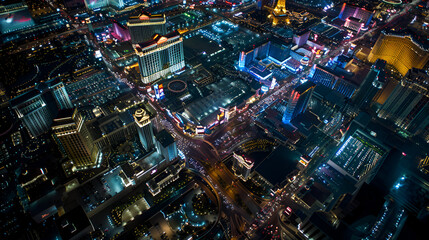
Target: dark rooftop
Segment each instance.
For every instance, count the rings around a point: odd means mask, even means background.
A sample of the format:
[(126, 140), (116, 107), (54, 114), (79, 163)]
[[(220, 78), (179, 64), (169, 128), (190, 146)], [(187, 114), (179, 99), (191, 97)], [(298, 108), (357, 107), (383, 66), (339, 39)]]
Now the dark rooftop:
[(255, 171), (257, 172), (273, 185), (279, 185), (285, 180), (287, 175), (294, 171), (298, 162), (300, 155), (299, 153), (291, 151), (287, 147), (283, 146), (279, 146), (266, 158), (257, 166), (256, 165)]
[(381, 59), (377, 59), (373, 65), (373, 68), (375, 68), (379, 70), (384, 69), (386, 65), (387, 62), (385, 60)]
[(163, 147), (167, 147), (173, 143), (174, 143), (174, 138), (170, 135), (171, 134), (164, 129), (157, 134), (156, 135), (156, 139), (160, 142)]
[(58, 229), (63, 240), (74, 239), (80, 239), (77, 235), (86, 229), (88, 229), (87, 232), (88, 233), (94, 229), (90, 221), (86, 215), (82, 207), (79, 206), (59, 217), (55, 222)]
[(347, 18), (352, 21), (359, 22), (361, 21), (361, 19), (354, 17), (350, 16), (352, 17)]
[(311, 193), (318, 201), (322, 203), (326, 201), (331, 193), (329, 190), (320, 183), (318, 182), (314, 182), (310, 189)]
[(315, 88), (314, 92), (324, 100), (325, 100), (331, 103), (339, 106), (343, 106), (346, 103), (345, 98), (344, 96), (343, 96), (339, 93), (323, 85), (317, 85)]
[(129, 163), (125, 163), (121, 165), (121, 167), (126, 176), (131, 179), (134, 175), (134, 173), (135, 173), (133, 168)]
[(222, 49), (219, 45), (218, 43), (207, 38), (202, 35), (196, 35), (183, 40), (183, 45), (185, 50), (185, 54), (189, 56), (189, 58), (191, 58), (205, 52), (208, 55), (212, 54)]
[(132, 114), (128, 111), (124, 111), (126, 112), (115, 112), (103, 117), (96, 119), (93, 121), (89, 122), (86, 124), (89, 131), (93, 139), (97, 139), (103, 136), (103, 134), (108, 134), (133, 122), (134, 120)]
[(178, 31), (173, 31), (163, 36), (159, 34), (157, 34), (153, 35), (152, 40), (142, 43), (140, 43), (136, 46), (136, 50), (138, 51), (142, 51), (142, 49), (150, 46), (156, 44), (164, 43), (165, 41), (162, 39), (165, 38), (167, 40), (171, 39), (169, 38), (180, 37), (180, 35)]
[(309, 89), (316, 86), (316, 84), (310, 81), (308, 81), (300, 85), (295, 88), (295, 91), (301, 94), (303, 94), (305, 92)]
[(75, 109), (61, 109), (63, 110), (59, 110), (59, 111), (56, 118), (53, 121), (53, 122), (52, 126), (63, 125), (63, 124), (74, 123), (73, 119), (72, 119)]
[(37, 89), (34, 88), (29, 91), (22, 94), (16, 97), (11, 100), (10, 101), (11, 106), (17, 106), (39, 95), (40, 93), (41, 92)]
[(308, 136), (315, 130), (311, 128), (314, 126), (318, 126), (322, 123), (321, 122), (317, 115), (307, 110), (307, 111), (303, 113), (296, 116), (292, 121), (292, 125), (298, 128), (298, 131), (302, 134), (306, 136)]

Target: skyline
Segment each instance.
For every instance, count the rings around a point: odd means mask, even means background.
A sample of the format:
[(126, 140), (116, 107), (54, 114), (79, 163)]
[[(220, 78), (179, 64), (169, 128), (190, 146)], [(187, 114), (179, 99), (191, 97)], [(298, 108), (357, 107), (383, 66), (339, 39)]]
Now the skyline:
[(218, 0), (196, 1), (170, 0), (0, 0), (0, 136), (1, 238), (8, 239), (235, 239), (289, 239), (298, 240), (321, 239), (425, 239), (425, 227), (429, 222), (429, 178), (427, 164), (429, 157), (429, 0), (375, 0), (371, 1), (327, 0)]

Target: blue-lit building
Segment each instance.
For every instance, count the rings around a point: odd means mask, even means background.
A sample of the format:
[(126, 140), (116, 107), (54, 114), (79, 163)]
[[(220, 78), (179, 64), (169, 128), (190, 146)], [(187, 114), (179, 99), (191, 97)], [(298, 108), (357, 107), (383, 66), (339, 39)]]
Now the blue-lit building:
[(337, 74), (331, 69), (318, 65), (314, 65), (309, 75), (309, 79), (313, 82), (317, 84), (323, 85), (338, 92), (346, 97), (351, 98), (356, 90), (357, 88), (356, 84), (347, 79), (343, 76), (339, 76), (342, 74)]
[(270, 44), (268, 51), (268, 58), (275, 63), (276, 63), (280, 65), (284, 64), (286, 60), (290, 57), (290, 52), (291, 46), (286, 44), (280, 40), (276, 38), (272, 38), (274, 39), (271, 39)]
[[(55, 31), (68, 29), (67, 28), (68, 21), (62, 17), (59, 11), (52, 9), (45, 8), (45, 10), (36, 13), (32, 10), (30, 10), (25, 1), (6, 1), (2, 0), (0, 6), (0, 35), (2, 35), (1, 40), (2, 43), (13, 42), (20, 42), (24, 40), (31, 40), (40, 35)], [(30, 2), (27, 1), (30, 6), (31, 0)], [(39, 1), (32, 1), (33, 2), (41, 2)]]
[(255, 48), (251, 49), (247, 51), (242, 51), (240, 55), (239, 64), (239, 68), (242, 69), (243, 69), (257, 59), (263, 59), (267, 57), (269, 48), (270, 42), (267, 42)]
[(308, 81), (303, 84), (296, 87), (292, 91), (291, 97), (290, 98), (286, 107), (286, 109), (283, 115), (282, 120), (283, 123), (287, 124), (298, 115), (305, 112), (307, 108), (308, 102), (310, 99), (316, 85), (312, 82)]
[(273, 73), (268, 68), (273, 64), (277, 66), (281, 66), (285, 64), (290, 57), (290, 52), (291, 46), (287, 45), (279, 39), (274, 38), (257, 47), (247, 51), (242, 51), (239, 57), (238, 68), (242, 71), (248, 72), (254, 76), (259, 80), (265, 80), (271, 77)]
[(156, 146), (157, 150), (164, 158), (167, 162), (169, 162), (176, 158), (178, 155), (178, 151), (176, 143), (173, 137), (164, 129), (159, 132), (155, 135), (156, 141)]
[(151, 122), (150, 116), (147, 111), (142, 108), (140, 108), (135, 111), (134, 115), (134, 119), (137, 125), (137, 130), (141, 144), (145, 149), (146, 151), (150, 151), (154, 146), (155, 142), (153, 130), (153, 126)]
[(294, 34), (293, 41), (298, 47), (300, 47), (304, 46), (307, 42), (310, 35), (311, 31), (307, 30), (309, 29), (305, 29), (299, 32)]
[(11, 106), (15, 111), (19, 119), (21, 119), (24, 125), (27, 129), (32, 137), (36, 137), (49, 130), (53, 119), (56, 114), (57, 110), (55, 105), (55, 101), (50, 93), (45, 93), (41, 92), (37, 89), (32, 89), (32, 90), (15, 98), (11, 100)]
[(263, 1), (261, 0), (257, 0), (257, 8), (258, 10), (262, 10), (263, 5)]
[(417, 216), (417, 218), (422, 219), (427, 218), (429, 212), (427, 208), (427, 196), (429, 192), (428, 182), (427, 175), (420, 175), (420, 173), (413, 172), (406, 170), (400, 177), (399, 175), (397, 179), (394, 183), (387, 198), (391, 198), (400, 205), (408, 211), (409, 213)]

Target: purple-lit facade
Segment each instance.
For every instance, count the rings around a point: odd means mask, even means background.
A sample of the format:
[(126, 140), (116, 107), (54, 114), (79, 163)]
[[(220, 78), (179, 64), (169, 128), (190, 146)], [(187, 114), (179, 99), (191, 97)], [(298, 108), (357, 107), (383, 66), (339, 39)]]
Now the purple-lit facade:
[(121, 41), (130, 41), (131, 39), (130, 33), (128, 29), (124, 26), (118, 22), (117, 21), (113, 21), (113, 30), (112, 35), (117, 39)]
[(339, 18), (344, 21), (346, 21), (349, 17), (353, 17), (357, 19), (361, 20), (364, 25), (364, 26), (368, 26), (374, 14), (374, 12), (369, 11), (363, 8), (360, 8), (356, 6), (349, 5), (345, 3), (344, 3), (342, 7), (341, 11), (338, 17)]

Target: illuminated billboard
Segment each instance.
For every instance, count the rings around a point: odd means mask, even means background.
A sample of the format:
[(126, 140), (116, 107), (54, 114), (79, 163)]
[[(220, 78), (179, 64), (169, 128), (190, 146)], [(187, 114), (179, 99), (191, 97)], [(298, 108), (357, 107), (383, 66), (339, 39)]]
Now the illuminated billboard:
[(153, 86), (155, 93), (155, 95), (156, 99), (161, 100), (165, 98), (165, 95), (163, 89), (163, 85), (161, 84), (157, 84)]

